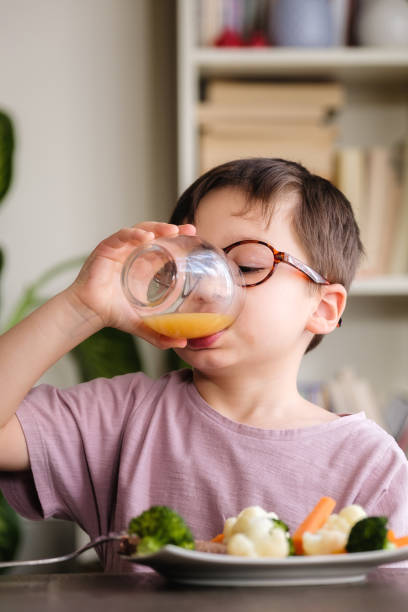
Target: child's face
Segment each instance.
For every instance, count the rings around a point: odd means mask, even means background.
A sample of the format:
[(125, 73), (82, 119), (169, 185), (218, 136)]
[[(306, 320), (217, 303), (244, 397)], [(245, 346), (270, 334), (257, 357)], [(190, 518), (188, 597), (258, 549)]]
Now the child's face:
[[(262, 370), (274, 364), (289, 367), (290, 361), (298, 363), (312, 337), (306, 327), (308, 319), (318, 303), (318, 293), (311, 292), (305, 277), (286, 263), (279, 263), (270, 278), (262, 284), (245, 289), (246, 293), (244, 308), (232, 326), (214, 337), (214, 341), (206, 348), (196, 348), (193, 342), (184, 349), (177, 349), (178, 354), (186, 361), (201, 371), (209, 373), (225, 368), (234, 370), (254, 367)], [(267, 242), (277, 249), (287, 252), (306, 263), (308, 258), (291, 228), (291, 213), (295, 204), (294, 196), (287, 196), (280, 200), (268, 226), (261, 214), (261, 208), (256, 206), (244, 217), (241, 212), (246, 201), (245, 196), (239, 189), (227, 187), (212, 191), (200, 201), (195, 220), (198, 236), (221, 248), (243, 239), (254, 239)]]

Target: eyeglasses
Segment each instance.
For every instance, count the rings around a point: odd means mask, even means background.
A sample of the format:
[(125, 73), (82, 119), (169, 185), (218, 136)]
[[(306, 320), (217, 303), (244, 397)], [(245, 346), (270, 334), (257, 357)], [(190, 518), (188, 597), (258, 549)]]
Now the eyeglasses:
[[(298, 270), (315, 284), (324, 285), (332, 284), (329, 281), (302, 261), (287, 253), (277, 250), (268, 243), (256, 240), (248, 239), (233, 243), (222, 250), (230, 257), (240, 269), (244, 280), (244, 286), (248, 288), (262, 284), (271, 277), (277, 265), (282, 262), (287, 264)], [(341, 326), (342, 321), (340, 318), (338, 326)]]

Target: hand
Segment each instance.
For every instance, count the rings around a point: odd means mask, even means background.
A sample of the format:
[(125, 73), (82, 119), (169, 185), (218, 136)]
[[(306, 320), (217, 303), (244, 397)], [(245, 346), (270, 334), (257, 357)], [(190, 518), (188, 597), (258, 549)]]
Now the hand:
[(180, 235), (195, 235), (196, 231), (195, 227), (190, 224), (178, 226), (166, 223), (152, 222), (144, 222), (133, 227), (122, 229), (104, 240), (97, 246), (86, 261), (74, 283), (67, 290), (67, 296), (74, 307), (84, 318), (94, 321), (96, 330), (105, 327), (114, 327), (142, 338), (159, 348), (182, 347), (186, 346), (186, 339), (174, 339), (160, 334), (152, 330), (144, 324), (124, 295), (120, 280), (123, 264), (133, 250), (143, 244), (164, 236), (168, 237)]

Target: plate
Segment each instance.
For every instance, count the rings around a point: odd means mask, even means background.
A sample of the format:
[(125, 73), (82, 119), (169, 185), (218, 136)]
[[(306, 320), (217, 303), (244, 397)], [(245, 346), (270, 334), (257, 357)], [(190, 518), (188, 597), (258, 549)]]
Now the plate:
[(337, 584), (364, 581), (368, 572), (378, 566), (408, 559), (408, 546), (397, 549), (345, 554), (289, 557), (283, 559), (267, 558), (251, 558), (187, 550), (173, 545), (168, 545), (156, 553), (145, 556), (120, 556), (130, 562), (148, 566), (167, 578), (178, 583), (217, 586), (280, 586)]

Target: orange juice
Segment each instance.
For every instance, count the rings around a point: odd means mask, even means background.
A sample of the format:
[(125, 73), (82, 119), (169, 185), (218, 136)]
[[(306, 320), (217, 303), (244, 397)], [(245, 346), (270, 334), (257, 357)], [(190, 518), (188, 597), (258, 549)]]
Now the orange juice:
[(213, 334), (226, 328), (232, 323), (234, 319), (231, 315), (219, 313), (212, 313), (198, 312), (196, 313), (174, 313), (150, 316), (143, 319), (144, 323), (158, 333), (174, 338), (199, 338)]

